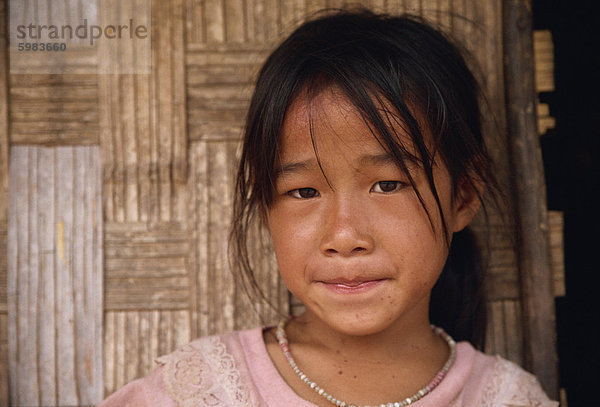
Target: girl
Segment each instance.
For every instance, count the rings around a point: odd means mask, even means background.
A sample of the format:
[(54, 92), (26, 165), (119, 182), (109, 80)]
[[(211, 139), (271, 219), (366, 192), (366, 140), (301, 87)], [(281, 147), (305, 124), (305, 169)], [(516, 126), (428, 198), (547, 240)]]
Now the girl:
[(493, 195), (496, 184), (481, 133), (476, 82), (456, 47), (444, 36), (414, 16), (392, 17), (362, 11), (335, 13), (303, 24), (273, 52), (262, 68), (250, 106), (237, 182), (232, 246), (243, 280), (250, 291), (258, 292), (247, 247), (247, 236), (256, 220), (269, 231), (281, 276), (290, 291), (306, 306), (302, 316), (270, 327), (200, 339), (159, 360), (161, 367), (150, 376), (130, 384), (106, 400), (101, 407), (132, 405), (151, 406), (448, 406), (553, 406), (533, 377), (510, 362), (477, 352), (468, 341), (482, 347), (485, 320), (481, 272), (474, 240), (466, 227), (481, 206), (484, 188)]

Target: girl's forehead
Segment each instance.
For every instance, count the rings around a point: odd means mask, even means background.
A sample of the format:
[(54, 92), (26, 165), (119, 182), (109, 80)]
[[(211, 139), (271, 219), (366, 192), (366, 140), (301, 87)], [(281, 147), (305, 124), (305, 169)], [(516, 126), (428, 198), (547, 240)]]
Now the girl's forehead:
[(328, 148), (333, 145), (343, 145), (347, 146), (369, 144), (376, 141), (372, 132), (366, 122), (352, 103), (341, 91), (331, 90), (326, 90), (313, 97), (302, 95), (296, 98), (287, 110), (279, 142), (280, 152), (284, 154), (301, 149), (316, 150)]
[[(306, 91), (301, 92), (293, 101), (287, 109), (279, 141), (279, 155), (285, 155), (303, 150), (310, 152), (314, 152), (332, 147), (342, 150), (346, 148), (368, 148), (372, 150), (383, 151), (387, 150), (381, 136), (377, 134), (374, 125), (358, 109), (343, 91), (336, 87), (329, 87), (319, 92), (315, 95), (311, 95)], [(385, 125), (394, 137), (395, 143), (410, 151), (413, 144), (412, 138), (407, 130), (403, 120), (388, 103), (382, 102), (379, 97), (373, 103)]]
[(300, 93), (291, 103), (286, 112), (284, 123), (284, 133), (286, 129), (304, 127), (312, 125), (321, 125), (333, 119), (337, 120), (351, 116), (360, 115), (356, 108), (346, 95), (338, 87), (329, 87), (312, 96), (305, 90)]

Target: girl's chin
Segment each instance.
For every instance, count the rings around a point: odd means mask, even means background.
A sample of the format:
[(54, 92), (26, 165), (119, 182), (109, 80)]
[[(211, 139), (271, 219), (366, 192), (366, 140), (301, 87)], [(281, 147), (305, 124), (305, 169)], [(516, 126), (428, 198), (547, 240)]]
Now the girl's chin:
[(312, 315), (308, 312), (309, 315), (304, 314), (300, 317), (300, 321), (309, 322), (316, 319), (321, 326), (325, 329), (334, 332), (338, 335), (342, 335), (355, 337), (364, 336), (375, 335), (389, 329), (393, 323), (389, 316), (362, 311), (333, 311), (325, 315)]

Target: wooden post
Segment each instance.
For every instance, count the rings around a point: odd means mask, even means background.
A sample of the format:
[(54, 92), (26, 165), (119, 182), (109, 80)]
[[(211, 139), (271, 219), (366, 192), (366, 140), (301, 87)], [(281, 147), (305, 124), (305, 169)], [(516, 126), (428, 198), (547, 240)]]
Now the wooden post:
[(518, 232), (518, 260), (522, 294), (522, 301), (525, 367), (536, 375), (551, 397), (558, 398), (558, 388), (554, 304), (549, 243), (549, 228), (546, 201), (545, 185), (540, 146), (536, 128), (533, 42), (531, 0), (505, 0), (503, 11), (504, 39), (504, 50), (508, 140), (512, 163), (512, 176)]

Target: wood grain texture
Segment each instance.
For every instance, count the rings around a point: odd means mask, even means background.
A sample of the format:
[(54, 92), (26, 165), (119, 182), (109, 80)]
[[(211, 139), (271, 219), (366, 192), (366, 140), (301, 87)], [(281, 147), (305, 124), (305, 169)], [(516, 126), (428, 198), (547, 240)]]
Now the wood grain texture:
[(8, 326), (7, 279), (7, 233), (8, 199), (9, 161), (9, 132), (8, 111), (9, 107), (8, 94), (8, 57), (7, 15), (7, 0), (0, 0), (0, 405), (9, 406), (9, 389)]
[(104, 394), (107, 396), (134, 379), (145, 376), (156, 367), (153, 359), (170, 352), (190, 341), (190, 312), (186, 310), (173, 311), (165, 310), (156, 310), (152, 311), (109, 311), (105, 313), (104, 346)]
[(6, 221), (0, 221), (0, 405), (4, 405), (8, 406), (9, 402), (9, 382), (8, 337), (8, 314), (7, 291), (7, 227)]
[(548, 104), (539, 102), (539, 94), (545, 92), (551, 92), (555, 90), (554, 75), (554, 49), (552, 35), (550, 30), (534, 30), (533, 46), (534, 50), (535, 74), (535, 88), (538, 95), (538, 99), (536, 104), (537, 122), (538, 134), (541, 136), (547, 133), (547, 131), (554, 128), (556, 124), (555, 118), (550, 115), (550, 108)]
[(0, 405), (9, 406), (9, 362), (8, 354), (9, 350), (8, 341), (8, 317), (7, 312), (0, 312)]
[(498, 354), (521, 365), (524, 364), (522, 322), (520, 300), (493, 300), (488, 303), (488, 318), (487, 337), (485, 349), (486, 353), (492, 354)]
[(57, 147), (53, 148), (17, 146), (12, 148), (10, 164), (10, 199), (8, 233), (9, 362), (11, 401), (17, 405), (86, 405), (98, 403), (102, 397), (102, 239), (100, 150), (96, 147)]
[(560, 211), (548, 211), (549, 227), (549, 238), (550, 244), (553, 284), (553, 292), (555, 297), (566, 296), (565, 277), (564, 248), (564, 213)]
[(202, 44), (209, 47), (240, 45), (258, 45), (266, 49), (272, 49), (283, 36), (288, 33), (305, 19), (326, 8), (339, 8), (349, 4), (361, 4), (385, 11), (397, 12), (401, 10), (400, 1), (381, 1), (377, 2), (369, 1), (317, 0), (212, 0), (206, 1), (186, 0), (185, 6), (186, 12), (186, 44), (193, 46)]
[(11, 74), (9, 78), (10, 82), (9, 127), (11, 144), (64, 145), (89, 145), (98, 143), (98, 104), (97, 77), (93, 75), (71, 75)]
[[(108, 221), (123, 222), (146, 222), (183, 221), (185, 217), (185, 182), (187, 178), (187, 130), (184, 51), (183, 16), (183, 2), (179, 0), (166, 2), (152, 2), (152, 14), (161, 17), (154, 20), (152, 27), (152, 74), (99, 75), (99, 115), (100, 139), (103, 155), (105, 189), (104, 198), (104, 209)], [(121, 7), (135, 7), (136, 0), (127, 0)], [(137, 52), (130, 48), (129, 53)]]
[(267, 54), (266, 50), (260, 48), (238, 47), (231, 49), (207, 49), (202, 47), (188, 48), (187, 58), (188, 70), (187, 92), (188, 98), (188, 119), (190, 140), (237, 140), (241, 136), (255, 74), (259, 68), (259, 64)]
[(9, 94), (8, 79), (8, 52), (7, 48), (8, 44), (7, 27), (7, 17), (6, 0), (0, 0), (0, 224), (7, 221), (8, 190), (9, 134), (9, 118), (8, 113), (9, 105), (8, 92)]
[[(70, 145), (98, 144), (98, 113), (97, 80), (94, 75), (78, 75), (77, 66), (88, 70), (96, 65), (96, 58), (93, 51), (74, 52), (70, 43), (69, 57), (65, 57), (64, 53), (46, 52), (43, 58), (33, 55), (21, 59), (24, 65), (20, 67), (13, 64), (10, 77), (10, 101), (9, 110), (11, 143), (16, 144)], [(58, 25), (68, 23), (79, 22), (93, 14), (83, 1), (57, 2), (43, 0), (25, 3), (23, 7), (15, 7), (11, 15), (12, 23), (26, 25), (40, 21), (51, 22)], [(55, 64), (58, 71), (64, 71), (62, 75), (36, 74), (23, 74), (33, 70), (35, 64), (46, 70)]]
[(193, 249), (190, 240), (190, 233), (183, 225), (173, 222), (151, 225), (144, 223), (106, 223), (105, 228), (104, 252), (105, 256), (105, 310), (148, 310), (169, 309), (174, 310), (189, 309), (190, 303), (189, 252)]
[(493, 301), (505, 299), (520, 300), (521, 294), (517, 270), (516, 247), (510, 236), (510, 229), (503, 223), (503, 219), (498, 216), (494, 216), (487, 220), (478, 218), (476, 223), (473, 225), (473, 229), (479, 238), (483, 253), (486, 255), (486, 260), (488, 268), (485, 278), (486, 290), (488, 301)]
[(522, 293), (523, 332), (525, 340), (524, 356), (525, 366), (538, 377), (542, 385), (554, 400), (558, 397), (558, 381), (553, 291), (549, 234), (549, 228), (541, 153), (536, 125), (535, 110), (536, 92), (535, 94), (531, 2), (527, 0), (506, 0), (503, 8), (505, 55), (505, 74), (507, 101), (507, 120), (508, 138), (513, 166), (514, 191), (516, 195), (516, 208), (520, 240), (518, 260)]
[[(89, 46), (86, 39), (79, 40), (75, 37), (72, 41), (67, 42), (67, 52), (60, 52), (14, 53), (10, 61), (12, 74), (41, 74), (52, 73), (61, 75), (84, 74), (94, 73), (98, 64), (98, 56), (95, 48)], [(20, 2), (12, 2), (11, 19), (12, 26), (21, 25), (54, 25), (58, 27), (65, 25), (77, 26), (87, 19), (89, 25), (97, 23), (97, 5), (84, 0), (75, 0), (58, 2), (50, 0), (29, 0)], [(49, 37), (42, 35), (42, 42)], [(13, 50), (16, 50), (16, 44), (13, 44)], [(66, 30), (65, 37), (70, 35)], [(27, 39), (32, 43), (36, 40)], [(37, 138), (43, 137), (38, 134)]]
[(552, 34), (550, 30), (533, 30), (533, 44), (535, 68), (535, 87), (537, 92), (549, 92), (555, 90), (554, 71), (554, 51)]
[[(8, 309), (7, 294), (7, 251), (8, 249), (7, 244), (8, 240), (7, 231), (7, 221), (0, 221), (0, 313), (6, 313)], [(0, 329), (2, 329), (1, 325)]]
[(256, 256), (257, 278), (265, 294), (275, 306), (275, 310), (256, 300), (249, 301), (243, 288), (236, 284), (229, 266), (227, 245), (231, 215), (233, 176), (238, 144), (232, 141), (226, 142), (203, 141), (192, 143), (191, 150), (193, 201), (196, 243), (196, 279), (197, 293), (196, 297), (197, 327), (197, 334), (201, 336), (250, 327), (276, 320), (279, 312), (288, 312), (289, 305), (286, 290), (279, 278), (272, 253), (264, 239), (260, 239), (258, 233), (250, 240), (254, 242), (253, 252)]
[[(6, 241), (8, 197), (9, 161), (9, 144), (8, 121), (8, 72), (7, 59), (6, 4), (6, 0), (0, 0), (0, 312), (6, 312), (7, 303), (6, 298)], [(0, 382), (0, 388), (4, 385)]]

